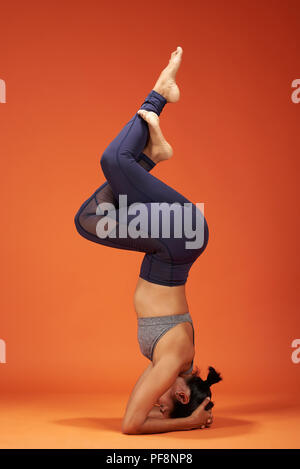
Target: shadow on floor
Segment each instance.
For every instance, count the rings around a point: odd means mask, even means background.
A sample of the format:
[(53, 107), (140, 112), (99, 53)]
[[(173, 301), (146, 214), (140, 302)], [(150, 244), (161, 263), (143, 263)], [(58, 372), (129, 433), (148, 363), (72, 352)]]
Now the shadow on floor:
[[(214, 418), (214, 422), (211, 428), (188, 431), (180, 431), (180, 439), (203, 439), (229, 437), (244, 434), (251, 432), (259, 425), (255, 422), (244, 419), (232, 418), (219, 416)], [(122, 419), (118, 418), (104, 418), (83, 417), (79, 418), (57, 420), (53, 422), (59, 425), (72, 426), (84, 428), (93, 429), (97, 431), (114, 432), (121, 434)], [(167, 433), (159, 433), (160, 436), (175, 438), (179, 432), (169, 432)], [(133, 435), (136, 437), (144, 437), (148, 435)]]
[(287, 410), (294, 409), (299, 409), (300, 405), (293, 397), (287, 396), (282, 396), (281, 400), (277, 396), (273, 398), (269, 398), (264, 401), (263, 398), (261, 400), (257, 400), (257, 402), (251, 402), (239, 403), (238, 398), (234, 404), (224, 404), (224, 406), (220, 405), (218, 411), (222, 414), (232, 414), (230, 415), (239, 414), (256, 414), (268, 412), (283, 412)]

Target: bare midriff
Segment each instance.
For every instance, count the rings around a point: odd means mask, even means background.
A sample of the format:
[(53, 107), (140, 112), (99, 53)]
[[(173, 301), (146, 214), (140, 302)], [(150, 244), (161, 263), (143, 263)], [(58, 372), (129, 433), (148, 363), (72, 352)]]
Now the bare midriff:
[(189, 312), (186, 296), (185, 285), (175, 286), (172, 287), (155, 284), (147, 281), (139, 277), (134, 294), (134, 305), (137, 317), (145, 317), (184, 314)]

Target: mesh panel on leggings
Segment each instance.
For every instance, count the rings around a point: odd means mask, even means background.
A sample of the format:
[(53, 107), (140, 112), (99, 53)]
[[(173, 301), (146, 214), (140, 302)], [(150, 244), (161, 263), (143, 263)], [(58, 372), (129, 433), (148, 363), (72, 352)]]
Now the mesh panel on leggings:
[(109, 217), (109, 212), (106, 212), (102, 215), (96, 214), (97, 206), (104, 202), (108, 202), (114, 205), (116, 216), (116, 224), (118, 224), (118, 203), (108, 182), (106, 182), (83, 204), (76, 217), (77, 227), (81, 228), (80, 233), (81, 235), (94, 242), (116, 248), (128, 250), (138, 251), (151, 254), (162, 250), (163, 248), (162, 243), (157, 239), (149, 238), (138, 238), (134, 239), (129, 237), (123, 238), (118, 237), (118, 230), (116, 230), (116, 238), (107, 237), (103, 239), (97, 235), (97, 224), (104, 216)]

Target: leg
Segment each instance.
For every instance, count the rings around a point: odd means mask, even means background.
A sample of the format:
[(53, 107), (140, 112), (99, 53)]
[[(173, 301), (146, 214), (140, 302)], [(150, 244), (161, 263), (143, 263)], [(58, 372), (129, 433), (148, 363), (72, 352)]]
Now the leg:
[[(116, 198), (122, 194), (126, 194), (128, 203), (141, 202), (145, 203), (150, 202), (164, 202), (171, 203), (178, 202), (181, 204), (191, 202), (173, 189), (149, 173), (144, 171), (137, 163), (136, 159), (145, 146), (149, 132), (147, 123), (136, 113), (106, 149), (101, 158), (101, 165), (106, 178), (109, 183)], [(150, 111), (155, 112), (158, 116), (167, 102), (165, 98), (153, 89), (146, 98), (141, 108)]]
[[(153, 176), (141, 165), (147, 163), (147, 156), (139, 157), (142, 150), (146, 151), (145, 146), (148, 136), (149, 129), (143, 118), (148, 114), (155, 113), (159, 116), (166, 102), (176, 102), (179, 98), (179, 91), (175, 81), (175, 75), (178, 68), (178, 58), (177, 56), (161, 74), (155, 86), (142, 105), (141, 109), (149, 112), (145, 114), (135, 114), (104, 152), (101, 159), (101, 165), (107, 180), (93, 195), (78, 212), (75, 221), (78, 231), (87, 238), (97, 242), (118, 248), (146, 252), (141, 268), (140, 276), (151, 282), (170, 286), (181, 285), (185, 283), (191, 266), (198, 256), (202, 253), (206, 246), (208, 238), (208, 229), (206, 221), (202, 215), (204, 222), (204, 242), (201, 248), (189, 249), (185, 248), (186, 237), (177, 238), (172, 235), (169, 239), (159, 238), (116, 238), (98, 239), (95, 227), (100, 216), (95, 214), (97, 206), (103, 199), (112, 198), (115, 202), (120, 194), (127, 194), (128, 203), (141, 202), (146, 205), (148, 219), (151, 219), (152, 205), (156, 202), (179, 203), (182, 213), (185, 209), (183, 204), (191, 202), (167, 185)], [(87, 224), (84, 233), (80, 232), (82, 228), (81, 217)], [(195, 222), (197, 209), (193, 204), (193, 219)], [(175, 222), (172, 218), (170, 227), (175, 228)], [(111, 191), (107, 193), (107, 186), (111, 186)], [(80, 217), (83, 213), (87, 216)]]
[[(135, 115), (111, 144), (105, 151), (101, 159), (102, 168), (109, 182), (116, 197), (122, 194), (126, 194), (129, 205), (135, 202), (141, 202), (150, 208), (148, 216), (151, 220), (151, 204), (165, 202), (169, 205), (175, 202), (179, 203), (184, 214), (184, 204), (190, 201), (151, 174), (144, 171), (137, 165), (136, 156), (147, 139), (147, 132), (139, 119), (140, 115)], [(193, 224), (195, 227), (196, 220), (202, 218), (203, 222), (203, 237), (201, 246), (193, 249), (186, 249), (186, 237), (176, 238), (173, 233), (168, 239), (164, 239), (162, 235), (157, 239), (141, 240), (152, 248), (152, 242), (158, 241), (155, 251), (146, 249), (140, 272), (140, 277), (150, 282), (168, 286), (182, 285), (186, 282), (189, 271), (192, 265), (206, 247), (208, 239), (208, 229), (206, 221), (195, 205), (191, 204)], [(159, 97), (152, 90), (147, 97), (142, 108), (151, 112), (151, 103), (154, 107), (156, 98), (160, 99), (161, 107), (157, 111), (158, 116), (164, 104), (163, 97)], [(170, 221), (174, 234), (175, 228), (175, 221), (173, 217)]]
[[(176, 102), (179, 98), (179, 90), (174, 78), (181, 62), (182, 48), (178, 48), (172, 55), (168, 65), (161, 73), (151, 93), (151, 99), (145, 101), (140, 109), (147, 109), (157, 116), (158, 116), (167, 102)], [(116, 198), (117, 190), (113, 190), (111, 186), (111, 181), (107, 181), (81, 206), (75, 217), (75, 223), (78, 231), (84, 236), (96, 242), (101, 242), (96, 236), (96, 226), (100, 218), (96, 213), (97, 205), (101, 202), (108, 202), (113, 203), (115, 208), (118, 208), (118, 202)], [(170, 155), (171, 148), (166, 146), (166, 141), (161, 147), (161, 132), (153, 129), (153, 135), (150, 126), (150, 133), (147, 123), (140, 117), (138, 117), (138, 125), (142, 129), (143, 137), (139, 148), (134, 155), (136, 162), (136, 166), (140, 165), (141, 172), (142, 168), (148, 172), (156, 165), (156, 156), (163, 151), (167, 159)], [(113, 142), (108, 147), (109, 151), (114, 153), (119, 140), (121, 140), (137, 116), (136, 114), (128, 123)], [(147, 147), (144, 146), (148, 140)], [(150, 141), (153, 136), (153, 142)]]
[[(182, 204), (189, 201), (180, 194), (153, 176), (142, 171), (136, 161), (137, 156), (144, 148), (149, 135), (149, 130), (147, 125), (140, 115), (135, 114), (132, 118), (106, 149), (101, 158), (101, 165), (106, 178), (110, 185), (116, 198), (121, 194), (126, 194), (128, 199), (128, 203), (139, 202), (178, 202)], [(159, 116), (166, 103), (170, 103), (178, 101), (180, 94), (175, 78), (181, 62), (182, 56), (182, 50), (179, 46), (176, 51), (172, 53), (168, 65), (163, 70), (153, 88), (146, 98), (140, 110), (151, 111), (146, 114), (151, 114), (155, 113)], [(159, 127), (155, 131), (159, 140)]]
[[(75, 225), (79, 234), (91, 241), (101, 244), (122, 249), (139, 250), (138, 241), (135, 246), (131, 245), (123, 238), (119, 240), (114, 238), (108, 239), (110, 238), (105, 239), (99, 238), (97, 234), (97, 223), (104, 217), (96, 214), (97, 208), (100, 203), (109, 203), (113, 205), (115, 210), (117, 211), (119, 207), (118, 201), (115, 197), (113, 192), (108, 182), (106, 180), (81, 206), (75, 216)], [(157, 164), (148, 156), (142, 152), (137, 158), (137, 163), (145, 170), (150, 172)], [(147, 153), (151, 156), (151, 152)], [(146, 252), (143, 248), (142, 252)]]

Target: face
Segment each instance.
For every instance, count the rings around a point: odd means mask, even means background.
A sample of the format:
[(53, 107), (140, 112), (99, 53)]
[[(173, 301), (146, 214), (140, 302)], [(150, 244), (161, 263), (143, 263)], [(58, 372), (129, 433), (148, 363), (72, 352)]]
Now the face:
[(172, 386), (158, 399), (158, 403), (160, 406), (160, 411), (164, 418), (169, 418), (170, 414), (173, 410), (175, 401), (178, 400), (184, 404), (186, 404), (189, 402), (190, 394), (190, 390), (185, 381), (183, 377), (178, 377)]
[(160, 406), (160, 411), (165, 418), (168, 418), (170, 414), (173, 409), (174, 405), (174, 400), (172, 396), (172, 387), (171, 387), (159, 398), (158, 402)]

